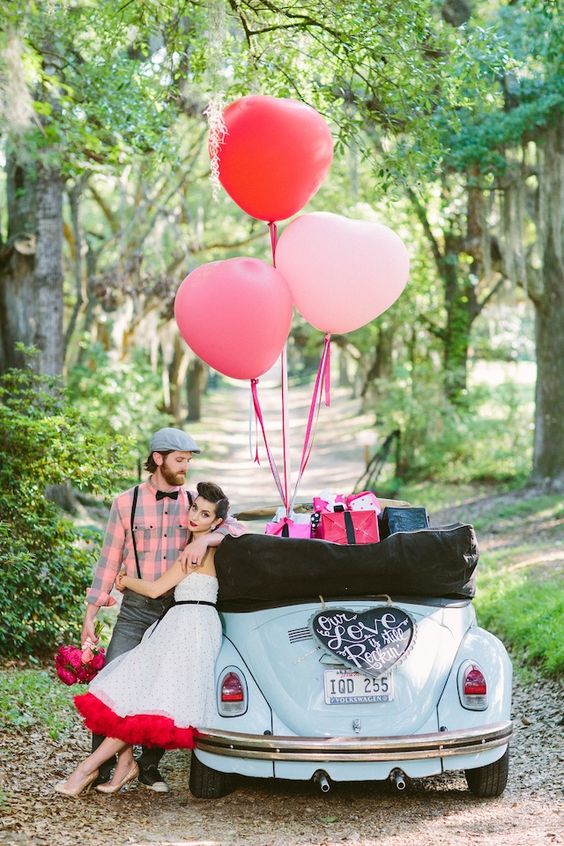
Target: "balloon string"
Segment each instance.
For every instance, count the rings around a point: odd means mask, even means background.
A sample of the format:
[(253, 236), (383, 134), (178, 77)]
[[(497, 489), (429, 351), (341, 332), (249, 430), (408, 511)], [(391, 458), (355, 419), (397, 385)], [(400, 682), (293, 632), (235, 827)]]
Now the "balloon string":
[[(252, 461), (260, 466), (260, 461), (258, 443), (258, 429), (256, 416), (254, 412), (254, 406), (252, 392), (249, 395), (248, 428), (248, 442), (250, 457)], [(254, 436), (254, 445), (253, 442), (253, 434)]]
[(325, 335), (325, 341), (327, 345), (327, 352), (325, 365), (324, 382), (325, 404), (326, 408), (330, 406), (330, 392), (331, 370), (331, 366), (330, 355), (331, 351), (330, 344), (330, 335)]
[(272, 221), (268, 223), (270, 234), (271, 245), (272, 259), (273, 266), (276, 267), (275, 257), (277, 242), (277, 227), (276, 223)]
[[(287, 346), (285, 343), (281, 356), (281, 416), (282, 438), (283, 470), (283, 478), (284, 494), (282, 499), (286, 509), (286, 516), (289, 516), (288, 508), (289, 498), (288, 488), (289, 478), (289, 462), (287, 444), (288, 421), (287, 406), (287, 394), (288, 390), (287, 375)], [(273, 267), (276, 267), (277, 226), (275, 222), (271, 220), (268, 224), (270, 235), (272, 258)]]
[(287, 399), (288, 393), (287, 351), (287, 344), (285, 344), (281, 356), (281, 375), (282, 387), (281, 391), (282, 413), (282, 441), (283, 463), (284, 497), (284, 502), (286, 506), (286, 516), (289, 516), (288, 504), (289, 502), (289, 496), (288, 485), (290, 476), (289, 463), (289, 458), (287, 445), (288, 425)]
[(314, 439), (315, 425), (317, 421), (324, 391), (326, 398), (326, 405), (328, 405), (328, 387), (330, 380), (330, 334), (325, 334), (324, 344), (313, 390), (299, 469), (290, 504), (290, 511), (293, 509), (297, 493), (298, 487), (310, 457)]
[(276, 464), (273, 457), (267, 440), (263, 417), (258, 395), (258, 379), (251, 379), (251, 392), (255, 414), (261, 429), (267, 456), (274, 481), (286, 512), (288, 512), (288, 501), (284, 496), (284, 492)]

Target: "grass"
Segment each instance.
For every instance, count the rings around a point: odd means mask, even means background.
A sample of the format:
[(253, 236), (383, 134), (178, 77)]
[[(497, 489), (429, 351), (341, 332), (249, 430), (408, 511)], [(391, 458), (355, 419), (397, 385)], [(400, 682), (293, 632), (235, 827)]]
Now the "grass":
[(564, 670), (564, 592), (561, 581), (550, 579), (538, 581), (525, 576), (515, 580), (506, 580), (500, 586), (498, 578), (492, 579), (492, 584), (482, 592), (477, 601), (477, 613), (480, 624), (495, 633), (509, 646), (519, 666), (539, 666), (545, 675), (561, 676)]
[(523, 495), (500, 502), (492, 501), (492, 506), (473, 520), (478, 537), (487, 536), (494, 539), (482, 551), (477, 577), (476, 613), (480, 624), (494, 633), (508, 646), (518, 667), (539, 669), (545, 675), (560, 677), (564, 674), (564, 581), (561, 576), (564, 559), (564, 504), (560, 495), (523, 493)]
[(84, 690), (84, 686), (66, 687), (46, 670), (26, 669), (8, 669), (0, 671), (0, 730), (14, 729), (24, 732), (39, 726), (55, 741), (65, 737), (76, 723), (76, 716), (72, 702), (73, 695)]

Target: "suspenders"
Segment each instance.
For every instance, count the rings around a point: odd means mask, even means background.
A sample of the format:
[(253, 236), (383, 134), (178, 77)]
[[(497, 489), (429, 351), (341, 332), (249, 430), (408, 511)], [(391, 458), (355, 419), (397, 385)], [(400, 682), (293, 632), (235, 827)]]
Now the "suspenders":
[[(142, 578), (140, 568), (137, 548), (134, 529), (134, 521), (139, 491), (139, 487), (138, 485), (134, 488), (130, 522), (131, 533), (136, 566), (137, 576), (140, 580)], [(188, 501), (190, 507), (192, 504), (192, 498), (189, 491), (185, 491)]]
[(133, 496), (132, 508), (131, 513), (130, 522), (133, 546), (136, 564), (137, 576), (140, 580), (142, 578), (140, 570), (138, 555), (134, 529), (134, 520), (139, 490), (139, 486), (135, 486)]

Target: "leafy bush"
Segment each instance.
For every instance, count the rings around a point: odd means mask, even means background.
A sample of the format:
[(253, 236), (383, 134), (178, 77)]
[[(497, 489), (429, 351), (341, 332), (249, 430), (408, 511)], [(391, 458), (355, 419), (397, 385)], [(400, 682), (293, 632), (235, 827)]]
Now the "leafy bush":
[(129, 462), (131, 468), (147, 458), (147, 440), (150, 433), (162, 427), (172, 425), (170, 417), (159, 410), (158, 404), (162, 397), (162, 386), (159, 374), (152, 370), (144, 350), (136, 350), (129, 361), (115, 361), (100, 344), (87, 344), (84, 348), (79, 362), (69, 370), (67, 381), (67, 394), (74, 408), (86, 416), (97, 431), (113, 434), (127, 431), (130, 437)]
[(85, 592), (91, 580), (92, 568), (98, 549), (98, 534), (92, 530), (76, 529), (72, 522), (46, 495), (46, 486), (71, 483), (79, 489), (105, 494), (115, 488), (124, 453), (125, 440), (94, 431), (87, 420), (69, 405), (60, 380), (43, 377), (26, 370), (10, 370), (0, 378), (0, 442), (3, 448), (0, 469), (0, 656), (16, 657), (47, 654), (63, 639), (77, 638), (83, 613)]
[(523, 481), (529, 473), (532, 447), (531, 417), (529, 424), (524, 418), (529, 411), (518, 388), (509, 384), (490, 388), (482, 387), (468, 389), (464, 404), (454, 406), (445, 399), (440, 381), (430, 363), (418, 367), (416, 380), (406, 368), (398, 368), (394, 379), (390, 380), (377, 406), (377, 425), (384, 435), (396, 428), (401, 432), (399, 475), (402, 481), (427, 480), (457, 483)]

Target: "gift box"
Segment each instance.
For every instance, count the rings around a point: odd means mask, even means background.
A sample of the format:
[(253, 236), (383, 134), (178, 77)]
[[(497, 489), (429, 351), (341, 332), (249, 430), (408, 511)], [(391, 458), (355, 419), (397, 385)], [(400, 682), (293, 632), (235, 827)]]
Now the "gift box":
[(375, 511), (358, 511), (341, 510), (332, 512), (322, 512), (319, 516), (319, 521), (316, 533), (317, 538), (341, 544), (362, 544), (375, 543), (379, 541), (379, 536), (377, 516)]
[(307, 522), (298, 522), (293, 519), (288, 517), (284, 517), (280, 520), (273, 522), (266, 523), (265, 534), (275, 535), (281, 537), (306, 538), (311, 538), (311, 526), (308, 515)]
[(429, 519), (427, 511), (424, 507), (386, 507), (381, 515), (382, 531), (382, 537), (387, 537), (392, 534), (399, 532), (415, 531), (429, 528)]
[(371, 491), (366, 491), (355, 494), (352, 494), (346, 497), (346, 504), (347, 508), (353, 511), (375, 511), (377, 515), (382, 511), (381, 506), (375, 494)]

